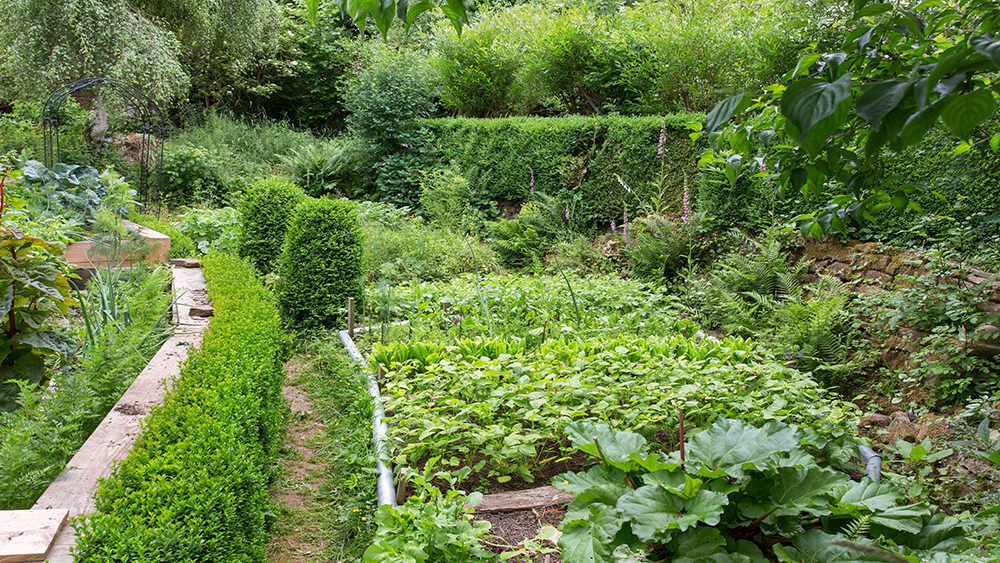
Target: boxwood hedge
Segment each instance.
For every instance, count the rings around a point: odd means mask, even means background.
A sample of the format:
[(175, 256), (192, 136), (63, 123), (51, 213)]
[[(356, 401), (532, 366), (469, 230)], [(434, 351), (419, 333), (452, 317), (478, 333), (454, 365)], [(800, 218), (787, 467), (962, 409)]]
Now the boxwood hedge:
[[(529, 200), (533, 189), (562, 200), (569, 206), (575, 224), (591, 226), (621, 219), (624, 206), (635, 209), (659, 199), (668, 199), (678, 209), (685, 176), (695, 180), (698, 149), (690, 140), (685, 124), (703, 119), (702, 114), (677, 114), (662, 116), (627, 117), (617, 116), (587, 117), (517, 117), (498, 119), (449, 118), (422, 121), (435, 136), (441, 149), (467, 179), (473, 202), (483, 207), (502, 200), (522, 202)], [(629, 195), (619, 182), (619, 176), (635, 194)]]
[(128, 561), (263, 561), (266, 541), (265, 514), (268, 509), (267, 487), (279, 441), (282, 405), (281, 389), (282, 379), (281, 362), (287, 343), (272, 294), (256, 280), (250, 264), (232, 257), (212, 255), (202, 262), (216, 313), (205, 334), (200, 350), (192, 355), (161, 406), (149, 415), (144, 429), (128, 457), (99, 488), (95, 498), (97, 512), (76, 521), (77, 541), (74, 551), (75, 559), (93, 562)]
[(287, 232), (283, 249), (278, 265), (279, 280), (277, 284), (278, 304), (283, 317), (290, 326), (303, 329), (332, 328), (343, 322), (342, 309), (346, 308), (348, 297), (354, 297), (360, 307), (363, 296), (364, 273), (362, 240), (363, 235), (355, 204), (345, 199), (306, 199), (296, 208)]
[(285, 234), (295, 207), (306, 197), (304, 191), (289, 180), (278, 176), (259, 180), (250, 186), (241, 205), (241, 215), (242, 221), (238, 241), (238, 251), (241, 256), (247, 258), (261, 273), (266, 274), (272, 271), (280, 254)]

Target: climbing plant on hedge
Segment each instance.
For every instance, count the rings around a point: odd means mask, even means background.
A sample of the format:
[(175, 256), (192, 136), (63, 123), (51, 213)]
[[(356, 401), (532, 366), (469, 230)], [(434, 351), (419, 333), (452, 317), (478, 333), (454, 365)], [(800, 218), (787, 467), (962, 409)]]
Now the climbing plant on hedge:
[(362, 232), (355, 211), (355, 205), (347, 200), (307, 199), (297, 206), (286, 234), (284, 248), (279, 260), (278, 304), (285, 321), (294, 327), (307, 329), (336, 326), (344, 319), (340, 309), (345, 308), (347, 297), (353, 297), (360, 301), (363, 295)]
[(238, 240), (238, 252), (240, 256), (249, 260), (261, 274), (271, 273), (280, 255), (286, 231), (296, 206), (306, 197), (303, 190), (287, 179), (276, 177), (257, 180), (248, 190), (241, 205), (242, 225)]

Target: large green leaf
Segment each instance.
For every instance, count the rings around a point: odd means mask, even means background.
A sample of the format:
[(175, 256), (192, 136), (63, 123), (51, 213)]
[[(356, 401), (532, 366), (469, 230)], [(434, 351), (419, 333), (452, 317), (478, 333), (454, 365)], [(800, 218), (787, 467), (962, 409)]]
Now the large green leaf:
[(895, 487), (887, 483), (878, 483), (864, 477), (860, 482), (851, 482), (840, 487), (835, 494), (840, 505), (847, 507), (864, 508), (872, 511), (885, 510), (895, 506), (897, 500), (901, 495), (900, 491)]
[(746, 98), (745, 94), (741, 93), (730, 97), (717, 104), (707, 115), (704, 129), (706, 133), (711, 133), (721, 126), (727, 123), (735, 112), (743, 105)]
[[(974, 542), (967, 538), (960, 521), (954, 517), (946, 515), (925, 505), (915, 505), (910, 507), (901, 507), (907, 509), (902, 515), (897, 511), (882, 513), (880, 518), (872, 518), (872, 530), (888, 538), (892, 539), (895, 543), (913, 548), (960, 552), (969, 548)], [(898, 521), (886, 523), (887, 515), (890, 518), (900, 517)], [(920, 513), (919, 528), (915, 525), (917, 521), (916, 513)]]
[(968, 140), (975, 126), (983, 122), (995, 112), (997, 104), (991, 91), (984, 89), (977, 89), (965, 95), (955, 96), (944, 108), (941, 114), (942, 119), (954, 135), (964, 140)]
[(781, 455), (790, 452), (798, 446), (800, 436), (796, 429), (777, 422), (769, 422), (764, 427), (756, 428), (736, 419), (718, 419), (710, 428), (692, 437), (686, 447), (688, 460), (700, 462), (711, 469), (718, 469), (733, 477), (742, 479), (746, 477), (746, 470), (761, 469), (772, 465)]
[(792, 83), (782, 95), (780, 111), (795, 127), (798, 132), (800, 142), (804, 141), (811, 128), (822, 120), (834, 114), (844, 101), (850, 97), (851, 85), (851, 73), (845, 73), (842, 77), (833, 82), (827, 82), (815, 79), (801, 79)]
[(77, 342), (72, 338), (59, 332), (51, 331), (33, 331), (20, 334), (13, 339), (19, 343), (31, 346), (36, 349), (39, 349), (63, 355), (69, 355), (76, 351), (79, 346)]
[(741, 514), (748, 522), (766, 516), (763, 522), (776, 523), (793, 531), (801, 529), (798, 521), (783, 521), (778, 523), (778, 518), (791, 516), (797, 519), (804, 512), (817, 516), (824, 516), (830, 513), (829, 497), (849, 480), (847, 476), (832, 470), (811, 465), (808, 469), (782, 467), (774, 474), (769, 473), (753, 477), (747, 485), (747, 495), (739, 502), (738, 507)]
[(724, 506), (729, 503), (726, 494), (701, 489), (691, 499), (684, 499), (656, 485), (645, 485), (623, 495), (619, 500), (617, 507), (623, 517), (631, 522), (633, 531), (641, 540), (648, 541), (669, 537), (671, 529), (683, 531), (692, 528), (701, 522), (711, 525), (718, 525)]
[(914, 534), (918, 534), (923, 527), (925, 517), (930, 517), (930, 509), (928, 505), (921, 503), (909, 506), (895, 507), (877, 513), (871, 517), (871, 521), (896, 530)]
[(8, 279), (2, 279), (0, 282), (0, 319), (6, 316), (10, 310), (14, 297), (14, 284), (12, 280)]
[(988, 58), (998, 67), (1000, 67), (1000, 40), (987, 35), (971, 39), (972, 47)]
[(563, 549), (561, 554), (564, 561), (568, 563), (594, 563), (598, 562), (611, 563), (611, 542), (623, 523), (614, 508), (603, 505), (594, 504), (590, 508), (588, 519), (578, 519), (562, 524), (562, 535), (557, 543)]
[[(709, 527), (699, 527), (683, 533), (676, 538), (678, 556), (672, 559), (673, 563), (690, 563), (710, 561), (715, 561), (714, 557), (720, 555), (729, 556), (725, 549), (726, 539), (718, 529)], [(740, 556), (744, 560), (748, 559), (744, 556)]]
[(643, 475), (643, 482), (648, 485), (657, 485), (683, 498), (690, 498), (694, 496), (701, 487), (703, 481), (693, 477), (683, 471), (673, 471), (661, 470)]
[(880, 128), (883, 117), (898, 106), (910, 86), (910, 82), (901, 79), (876, 83), (868, 87), (857, 101), (856, 112), (859, 116), (869, 122), (876, 129)]
[(631, 455), (644, 453), (645, 437), (633, 432), (612, 430), (606, 423), (576, 422), (566, 426), (565, 432), (573, 445), (580, 450), (595, 456), (603, 454), (603, 458), (611, 465), (623, 469), (631, 468), (633, 464), (630, 460)]
[[(773, 550), (779, 561), (783, 563), (829, 563), (878, 562), (885, 563), (887, 559), (861, 549), (854, 549), (834, 542), (847, 542), (845, 536), (829, 534), (817, 529), (810, 529), (792, 538), (792, 546), (784, 546), (780, 544), (774, 544)], [(865, 547), (869, 547), (870, 542), (866, 542)]]
[(556, 476), (552, 481), (553, 486), (561, 490), (574, 494), (580, 503), (600, 503), (615, 506), (619, 497), (632, 489), (625, 485), (625, 473), (620, 469), (599, 465), (589, 468), (586, 472), (574, 473), (567, 473)]
[(0, 382), (15, 380), (23, 380), (33, 384), (39, 384), (45, 379), (44, 362), (41, 356), (25, 349), (19, 348), (8, 354), (3, 365), (0, 365)]

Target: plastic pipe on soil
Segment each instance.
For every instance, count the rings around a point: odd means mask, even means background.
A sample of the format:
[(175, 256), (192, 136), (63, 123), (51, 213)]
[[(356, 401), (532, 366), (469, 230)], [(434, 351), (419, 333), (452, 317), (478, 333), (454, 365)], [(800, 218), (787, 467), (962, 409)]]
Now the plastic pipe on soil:
[[(388, 427), (384, 420), (384, 413), (376, 374), (372, 370), (368, 370), (368, 390), (373, 402), (373, 437), (376, 454), (376, 465), (378, 476), (376, 485), (379, 505), (395, 505), (396, 501), (393, 477), (386, 438)], [(352, 359), (364, 367), (364, 359), (346, 330), (339, 332), (339, 337)]]
[(868, 476), (875, 482), (879, 482), (881, 475), (881, 458), (871, 447), (864, 445), (859, 445), (858, 447), (860, 456), (865, 465)]

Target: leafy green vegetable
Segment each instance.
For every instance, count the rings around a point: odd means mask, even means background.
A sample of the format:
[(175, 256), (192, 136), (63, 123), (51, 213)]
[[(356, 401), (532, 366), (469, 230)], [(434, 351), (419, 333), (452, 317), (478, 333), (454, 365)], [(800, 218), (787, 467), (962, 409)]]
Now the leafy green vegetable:
[[(602, 463), (583, 472), (559, 475), (553, 481), (557, 487), (576, 495), (562, 524), (563, 559), (569, 563), (585, 562), (642, 561), (646, 550), (654, 560), (689, 561), (824, 561), (918, 561), (903, 556), (939, 557), (973, 546), (967, 534), (976, 521), (960, 522), (925, 504), (903, 505), (904, 493), (890, 485), (874, 483), (867, 479), (855, 484), (845, 474), (826, 467), (829, 460), (809, 454), (807, 432), (773, 420), (759, 427), (737, 420), (722, 418), (689, 439), (681, 451), (670, 452), (665, 463), (645, 450), (645, 441), (637, 439), (635, 434), (584, 421), (569, 424), (567, 431), (577, 445)], [(851, 526), (861, 519), (868, 524)], [(613, 456), (601, 455), (606, 448)]]

